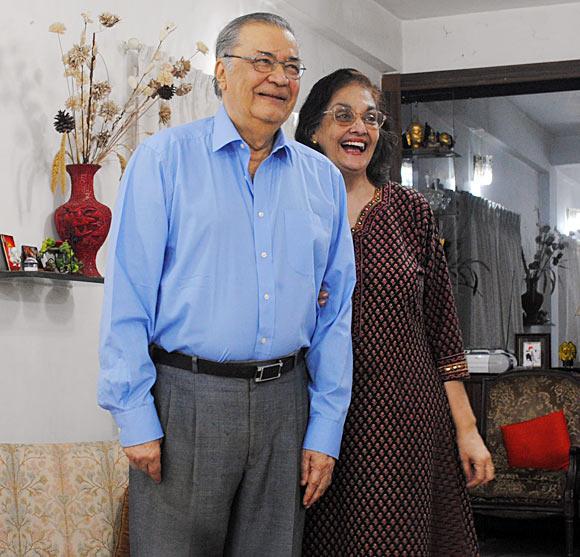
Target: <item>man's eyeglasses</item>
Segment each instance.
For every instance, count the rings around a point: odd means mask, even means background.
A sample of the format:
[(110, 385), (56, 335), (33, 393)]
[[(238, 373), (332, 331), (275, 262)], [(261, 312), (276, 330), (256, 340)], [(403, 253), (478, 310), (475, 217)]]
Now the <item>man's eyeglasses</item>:
[(323, 114), (331, 114), (335, 122), (343, 126), (351, 125), (355, 122), (357, 117), (360, 116), (365, 126), (371, 128), (380, 128), (384, 123), (386, 119), (386, 115), (380, 111), (372, 109), (362, 113), (354, 112), (351, 108), (343, 106), (337, 106), (329, 110), (323, 112)]
[(289, 79), (296, 80), (300, 79), (306, 68), (298, 61), (287, 61), (283, 62), (264, 55), (259, 55), (254, 57), (233, 55), (231, 54), (224, 54), (221, 58), (237, 58), (251, 63), (256, 71), (263, 73), (270, 73), (274, 72), (275, 68), (278, 64), (282, 66), (285, 74)]

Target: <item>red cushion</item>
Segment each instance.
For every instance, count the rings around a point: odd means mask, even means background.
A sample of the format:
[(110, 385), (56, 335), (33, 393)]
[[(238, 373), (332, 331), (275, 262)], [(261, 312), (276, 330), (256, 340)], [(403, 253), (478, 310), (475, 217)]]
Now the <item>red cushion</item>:
[(510, 467), (521, 468), (532, 468), (548, 470), (567, 470), (569, 463), (570, 439), (564, 414), (562, 410), (536, 418), (518, 423), (501, 426), (501, 429)]

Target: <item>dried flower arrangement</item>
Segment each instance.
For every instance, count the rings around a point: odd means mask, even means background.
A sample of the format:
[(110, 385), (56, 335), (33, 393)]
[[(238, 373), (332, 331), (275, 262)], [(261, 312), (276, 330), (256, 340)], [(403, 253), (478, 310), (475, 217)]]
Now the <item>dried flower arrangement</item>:
[[(116, 155), (123, 171), (130, 151), (124, 142), (125, 135), (143, 114), (159, 103), (159, 120), (162, 125), (168, 125), (171, 117), (171, 109), (167, 103), (171, 98), (188, 94), (193, 86), (184, 80), (191, 68), (191, 59), (199, 52), (207, 55), (208, 47), (198, 40), (194, 54), (187, 59), (182, 57), (174, 63), (161, 63), (161, 47), (166, 39), (177, 27), (173, 24), (167, 24), (161, 30), (157, 47), (142, 74), (128, 77), (130, 93), (122, 107), (111, 98), (112, 87), (104, 61), (98, 50), (96, 39), (98, 34), (116, 25), (121, 19), (114, 14), (104, 13), (98, 16), (98, 23), (94, 23), (89, 13), (81, 13), (83, 24), (79, 42), (64, 53), (60, 36), (66, 32), (65, 24), (59, 22), (51, 24), (48, 30), (57, 35), (62, 56), (69, 96), (65, 104), (65, 110), (59, 110), (55, 116), (54, 127), (62, 136), (59, 150), (53, 161), (51, 177), (51, 188), (54, 193), (59, 184), (63, 193), (66, 185), (66, 159), (75, 164), (99, 164), (112, 154)], [(100, 77), (97, 66), (97, 57), (103, 60), (104, 76)]]

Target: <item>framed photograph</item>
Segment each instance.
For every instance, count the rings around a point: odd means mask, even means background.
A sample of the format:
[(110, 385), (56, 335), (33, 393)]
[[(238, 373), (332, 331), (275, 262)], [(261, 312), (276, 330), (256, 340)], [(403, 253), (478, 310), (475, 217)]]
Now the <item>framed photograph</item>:
[(33, 258), (36, 262), (39, 268), (42, 268), (42, 264), (39, 256), (39, 252), (38, 247), (34, 246), (26, 245), (21, 245), (21, 267), (27, 270), (25, 267), (25, 262), (27, 258)]
[(522, 334), (516, 334), (516, 345), (518, 366), (528, 368), (549, 369), (551, 366), (551, 348), (550, 335), (542, 333), (526, 333)]
[(19, 271), (21, 267), (20, 266), (20, 259), (19, 255), (13, 236), (10, 235), (0, 234), (0, 242), (2, 246), (2, 252), (8, 271)]

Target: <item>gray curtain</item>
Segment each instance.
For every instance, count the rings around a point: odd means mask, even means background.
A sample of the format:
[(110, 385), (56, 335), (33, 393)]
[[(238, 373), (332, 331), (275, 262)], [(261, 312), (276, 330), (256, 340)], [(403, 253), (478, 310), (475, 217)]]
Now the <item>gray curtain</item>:
[(573, 341), (580, 349), (580, 316), (576, 316), (576, 312), (580, 307), (580, 242), (572, 238), (568, 239), (569, 246), (562, 261), (562, 265), (558, 266), (558, 314), (559, 334), (558, 345), (565, 341)]
[[(460, 322), (466, 348), (504, 349), (515, 350), (515, 333), (523, 332), (521, 297), (523, 283), (522, 278), (520, 216), (488, 200), (474, 196), (466, 192), (459, 192), (455, 195), (457, 214), (455, 221), (456, 252), (455, 259), (455, 271), (451, 260), (451, 271), (457, 279), (457, 302)], [(473, 276), (470, 269), (477, 274), (477, 293), (473, 293)]]

